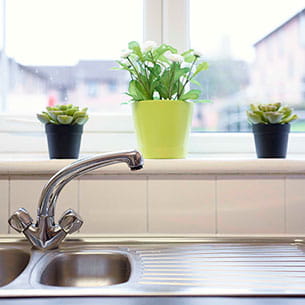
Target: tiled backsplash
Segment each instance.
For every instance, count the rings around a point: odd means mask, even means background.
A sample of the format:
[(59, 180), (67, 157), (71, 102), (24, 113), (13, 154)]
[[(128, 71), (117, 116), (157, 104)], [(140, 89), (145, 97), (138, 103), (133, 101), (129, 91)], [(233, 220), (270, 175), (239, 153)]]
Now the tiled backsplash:
[[(72, 208), (79, 212), (85, 221), (80, 233), (179, 233), (264, 234), (305, 233), (305, 175), (202, 175), (156, 175), (103, 175), (98, 174), (83, 177), (68, 184), (63, 190), (59, 198), (57, 206), (57, 218), (66, 208)], [(0, 177), (1, 204), (0, 225), (0, 233), (11, 232), (7, 224), (7, 220), (10, 214), (20, 207), (24, 207), (30, 211), (35, 220), (38, 201), (43, 186), (51, 176), (45, 175), (10, 175)]]

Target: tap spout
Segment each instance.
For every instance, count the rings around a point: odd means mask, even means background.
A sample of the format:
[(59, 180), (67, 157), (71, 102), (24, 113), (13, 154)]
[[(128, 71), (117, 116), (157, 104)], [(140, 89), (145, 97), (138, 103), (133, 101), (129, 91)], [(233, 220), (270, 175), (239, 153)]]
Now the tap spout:
[(83, 175), (89, 172), (102, 167), (122, 162), (127, 164), (131, 170), (138, 170), (142, 168), (144, 163), (143, 157), (140, 152), (135, 150), (131, 151), (127, 151), (112, 153), (108, 153), (102, 154), (87, 158), (79, 160), (65, 167), (54, 175), (48, 182), (43, 189), (39, 200), (38, 213), (38, 217), (45, 216), (54, 217), (54, 212), (56, 204), (57, 199), (60, 193), (63, 188), (67, 183), (75, 178)]
[(27, 210), (23, 208), (18, 209), (9, 219), (10, 226), (19, 232), (23, 232), (32, 245), (39, 249), (44, 250), (54, 249), (58, 247), (67, 234), (71, 234), (79, 229), (83, 223), (81, 217), (74, 211), (70, 209), (65, 211), (58, 224), (55, 224), (54, 217), (54, 213), (57, 199), (61, 191), (66, 184), (73, 179), (96, 169), (113, 164), (122, 162), (127, 164), (131, 170), (137, 170), (142, 168), (144, 161), (142, 155), (137, 150), (112, 153), (98, 155), (84, 159), (79, 160), (67, 166), (55, 174), (48, 182), (43, 189), (39, 201), (37, 222), (34, 224)]

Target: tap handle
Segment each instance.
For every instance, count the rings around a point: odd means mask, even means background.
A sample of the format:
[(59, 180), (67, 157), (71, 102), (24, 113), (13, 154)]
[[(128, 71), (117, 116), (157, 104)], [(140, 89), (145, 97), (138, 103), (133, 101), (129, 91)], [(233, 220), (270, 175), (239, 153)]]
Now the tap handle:
[(59, 225), (62, 229), (62, 230), (68, 234), (71, 234), (79, 230), (80, 227), (82, 226), (83, 222), (82, 218), (73, 210), (71, 209), (69, 209), (65, 211), (63, 215), (59, 221)]
[(22, 208), (19, 208), (9, 219), (8, 221), (10, 226), (14, 229), (19, 232), (22, 232), (26, 230), (33, 222), (33, 220), (26, 209)]

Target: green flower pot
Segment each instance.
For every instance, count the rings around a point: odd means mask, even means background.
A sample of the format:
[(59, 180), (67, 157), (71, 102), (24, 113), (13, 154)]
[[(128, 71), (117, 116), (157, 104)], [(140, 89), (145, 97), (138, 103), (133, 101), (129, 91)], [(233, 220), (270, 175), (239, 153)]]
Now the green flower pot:
[(143, 154), (144, 158), (151, 159), (166, 159), (185, 158), (187, 154), (187, 149), (192, 119), (193, 103), (189, 102), (172, 100), (149, 100), (145, 101), (135, 102), (132, 105), (133, 116), (139, 149)]

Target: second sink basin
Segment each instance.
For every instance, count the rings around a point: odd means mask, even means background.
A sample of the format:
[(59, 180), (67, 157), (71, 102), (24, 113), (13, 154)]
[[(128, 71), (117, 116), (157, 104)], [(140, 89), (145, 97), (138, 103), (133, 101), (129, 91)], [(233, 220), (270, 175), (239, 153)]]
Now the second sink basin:
[(128, 257), (120, 253), (89, 253), (78, 252), (74, 253), (60, 253), (49, 262), (42, 274), (40, 280), (41, 284), (53, 286), (78, 287), (100, 287), (123, 283), (129, 280), (131, 269), (130, 263)]

